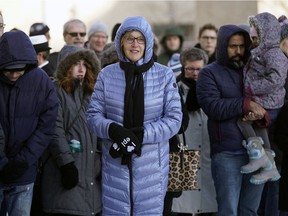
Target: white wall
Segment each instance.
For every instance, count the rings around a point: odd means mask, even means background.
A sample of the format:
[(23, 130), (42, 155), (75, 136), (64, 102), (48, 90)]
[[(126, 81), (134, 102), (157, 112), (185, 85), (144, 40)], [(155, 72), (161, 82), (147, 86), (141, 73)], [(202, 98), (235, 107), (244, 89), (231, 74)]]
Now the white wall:
[[(268, 0), (254, 1), (229, 1), (183, 0), (172, 1), (166, 0), (132, 0), (128, 1), (120, 0), (0, 0), (0, 6), (6, 25), (5, 32), (15, 27), (20, 29), (28, 34), (31, 24), (38, 22), (44, 22), (49, 26), (52, 39), (51, 38), (50, 45), (53, 51), (60, 50), (64, 43), (62, 34), (63, 28), (63, 24), (71, 18), (78, 18), (84, 21), (87, 25), (87, 31), (93, 22), (100, 20), (107, 24), (110, 32), (115, 23), (123, 21), (127, 16), (140, 15), (145, 16), (152, 26), (154, 23), (161, 24), (176, 24), (180, 23), (185, 24), (190, 23), (195, 25), (195, 31), (202, 25), (208, 22), (212, 22), (217, 26), (224, 24), (231, 23), (238, 24), (246, 22), (248, 15), (254, 15), (258, 12), (262, 12), (266, 11), (272, 13), (277, 17), (283, 14), (288, 15), (288, 1), (284, 0)], [(194, 32), (196, 37), (198, 32)]]

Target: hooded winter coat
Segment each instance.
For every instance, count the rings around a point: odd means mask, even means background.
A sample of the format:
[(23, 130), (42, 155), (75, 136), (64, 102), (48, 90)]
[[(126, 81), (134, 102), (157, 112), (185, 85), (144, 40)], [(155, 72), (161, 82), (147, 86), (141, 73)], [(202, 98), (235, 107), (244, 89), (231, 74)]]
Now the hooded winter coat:
[[(161, 43), (163, 50), (159, 56), (157, 61), (162, 64), (164, 65), (168, 65), (168, 63), (174, 53), (181, 53), (182, 48), (184, 40), (184, 34), (182, 30), (178, 27), (171, 27), (166, 30), (162, 39), (161, 38)], [(166, 38), (170, 36), (178, 36), (180, 40), (180, 45), (178, 50), (174, 51), (170, 50), (166, 45)]]
[(4, 132), (1, 125), (0, 123), (0, 169), (1, 171), (4, 166), (5, 165), (6, 165), (8, 159), (7, 159), (4, 151), (5, 149), (5, 139)]
[[(38, 160), (50, 142), (53, 134), (57, 114), (58, 104), (57, 95), (52, 82), (45, 72), (41, 69), (37, 67), (37, 57), (32, 44), (28, 36), (23, 31), (16, 31), (14, 32), (8, 32), (3, 34), (0, 41), (0, 123), (4, 132), (5, 138), (5, 144), (4, 157), (10, 161), (13, 160), (25, 163), (29, 166), (22, 176), (9, 183), (9, 185), (22, 185), (34, 182), (36, 177)], [(13, 82), (8, 79), (3, 73), (5, 67), (17, 64), (26, 64), (25, 70), (23, 75)], [(0, 153), (0, 163), (4, 158)], [(0, 178), (0, 188), (2, 183)]]
[[(95, 215), (101, 211), (101, 190), (100, 177), (101, 165), (100, 154), (97, 145), (97, 137), (90, 132), (87, 126), (85, 113), (88, 106), (91, 94), (84, 94), (85, 85), (85, 77), (81, 86), (79, 80), (69, 76), (70, 72), (66, 73), (70, 67), (82, 59), (91, 66), (92, 70), (91, 75), (97, 76), (100, 69), (100, 62), (94, 52), (84, 49), (78, 49), (68, 46), (63, 48), (59, 54), (61, 57), (57, 70), (57, 82), (68, 77), (74, 81), (74, 86), (71, 94), (66, 91), (56, 83), (58, 96), (60, 103), (56, 124), (56, 128), (53, 137), (49, 150), (50, 155), (45, 165), (42, 180), (43, 208), (45, 212), (52, 213), (56, 213), (76, 215)], [(74, 163), (78, 170), (79, 176), (79, 181), (77, 185), (71, 189), (65, 189), (62, 185), (60, 167), (70, 163)], [(81, 145), (81, 152), (72, 152), (68, 144), (71, 139), (79, 141)], [(88, 73), (86, 70), (86, 77)]]
[(234, 25), (225, 25), (220, 28), (217, 38), (216, 61), (208, 65), (202, 69), (197, 82), (196, 89), (198, 102), (205, 113), (208, 117), (208, 129), (210, 140), (211, 150), (211, 154), (224, 151), (238, 153), (245, 153), (246, 151), (242, 145), (242, 141), (244, 138), (236, 122), (243, 114), (248, 113), (248, 109), (249, 99), (243, 97), (243, 89), (242, 78), (243, 68), (236, 68), (229, 60), (227, 50), (228, 43), (231, 36), (238, 32), (243, 34), (245, 39), (245, 60), (248, 59), (249, 49), (251, 41), (248, 32)]
[(281, 50), (279, 46), (280, 40), (281, 27), (276, 17), (268, 12), (258, 14), (254, 17), (250, 17), (250, 25), (255, 26), (260, 42), (259, 46), (251, 50), (251, 57), (246, 65), (244, 69), (244, 77), (245, 93), (247, 97), (251, 97), (251, 99), (262, 106), (266, 109), (277, 109), (282, 107), (284, 103), (285, 92), (284, 85), (287, 74), (288, 66), (288, 60), (284, 53)]
[[(175, 78), (171, 69), (155, 62), (148, 71), (143, 73), (144, 87), (144, 136), (142, 146), (142, 153), (140, 157), (132, 153), (132, 170), (130, 174), (127, 165), (121, 165), (121, 158), (112, 158), (109, 153), (112, 142), (109, 137), (108, 130), (111, 123), (115, 122), (123, 125), (124, 101), (125, 87), (126, 83), (124, 71), (120, 67), (119, 62), (105, 67), (99, 74), (87, 113), (87, 118), (90, 129), (102, 138), (102, 147), (103, 151), (102, 160), (102, 188), (103, 216), (111, 215), (120, 216), (137, 215), (158, 216), (162, 215), (164, 199), (168, 182), (169, 162), (169, 139), (178, 132), (181, 124), (182, 116), (180, 98)], [(129, 61), (123, 54), (121, 47), (121, 39), (125, 32), (134, 30), (142, 33), (146, 40), (144, 57), (136, 62), (137, 65), (141, 65), (150, 61), (153, 55), (153, 35), (149, 23), (142, 17), (128, 17), (122, 24), (118, 30), (115, 40), (118, 56), (121, 61)]]

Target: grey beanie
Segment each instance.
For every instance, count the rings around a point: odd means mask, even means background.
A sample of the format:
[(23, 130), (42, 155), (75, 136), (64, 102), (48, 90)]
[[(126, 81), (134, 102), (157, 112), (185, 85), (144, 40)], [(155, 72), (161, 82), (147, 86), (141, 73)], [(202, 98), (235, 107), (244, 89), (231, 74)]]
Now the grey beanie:
[(58, 64), (56, 65), (59, 65), (61, 61), (65, 59), (69, 54), (74, 53), (81, 50), (84, 50), (84, 48), (76, 46), (69, 45), (65, 45), (60, 51), (58, 57)]
[(102, 22), (99, 21), (95, 23), (90, 27), (88, 34), (88, 39), (90, 39), (90, 38), (94, 33), (99, 32), (103, 32), (108, 38), (108, 29), (106, 25), (107, 24), (105, 24)]

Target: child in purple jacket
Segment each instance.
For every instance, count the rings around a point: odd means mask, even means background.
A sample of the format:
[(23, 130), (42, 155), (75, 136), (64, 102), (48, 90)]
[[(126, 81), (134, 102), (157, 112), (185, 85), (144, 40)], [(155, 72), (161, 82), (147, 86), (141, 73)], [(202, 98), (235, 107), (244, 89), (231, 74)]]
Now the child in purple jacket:
[(261, 119), (256, 119), (252, 112), (238, 121), (239, 127), (247, 141), (243, 141), (243, 145), (247, 150), (249, 157), (249, 163), (241, 167), (241, 173), (251, 173), (258, 170), (260, 171), (251, 177), (250, 182), (254, 184), (261, 184), (267, 181), (277, 181), (280, 177), (274, 162), (275, 153), (271, 149), (268, 134), (268, 129), (273, 122), (275, 121), (280, 110), (284, 103), (285, 90), (284, 87), (285, 80), (287, 75), (288, 63), (287, 59), (279, 47), (281, 27), (276, 17), (269, 13), (265, 12), (249, 18), (249, 22), (251, 27), (251, 31), (258, 36), (259, 45), (251, 50), (251, 56), (243, 71), (244, 81), (245, 96), (250, 98), (253, 101), (261, 105), (266, 111), (265, 116)]

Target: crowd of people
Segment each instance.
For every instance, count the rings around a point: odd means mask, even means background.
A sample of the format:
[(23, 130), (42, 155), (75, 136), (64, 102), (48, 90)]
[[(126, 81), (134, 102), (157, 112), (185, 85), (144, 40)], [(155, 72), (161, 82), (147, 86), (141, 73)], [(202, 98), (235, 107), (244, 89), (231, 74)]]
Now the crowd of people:
[[(286, 132), (288, 116), (288, 19), (284, 14), (278, 18), (267, 11), (247, 17), (247, 24), (233, 24), (218, 26), (208, 23), (200, 27), (196, 45), (184, 47), (185, 38), (184, 29), (178, 26), (168, 27), (161, 37), (155, 35), (149, 22), (143, 16), (131, 16), (114, 25), (110, 36), (107, 24), (99, 20), (89, 27), (80, 19), (69, 19), (63, 26), (63, 39), (65, 43), (59, 52), (50, 53), (50, 29), (45, 23), (39, 22), (32, 24), (28, 34), (18, 29), (4, 31), (5, 24), (3, 15), (0, 11), (0, 216), (74, 216), (101, 215), (194, 216), (287, 216), (288, 177), (287, 171), (288, 137)], [(185, 141), (189, 150), (201, 150), (200, 162), (197, 174), (198, 190), (175, 192), (167, 192), (169, 168), (169, 152), (179, 151), (178, 144)]]

